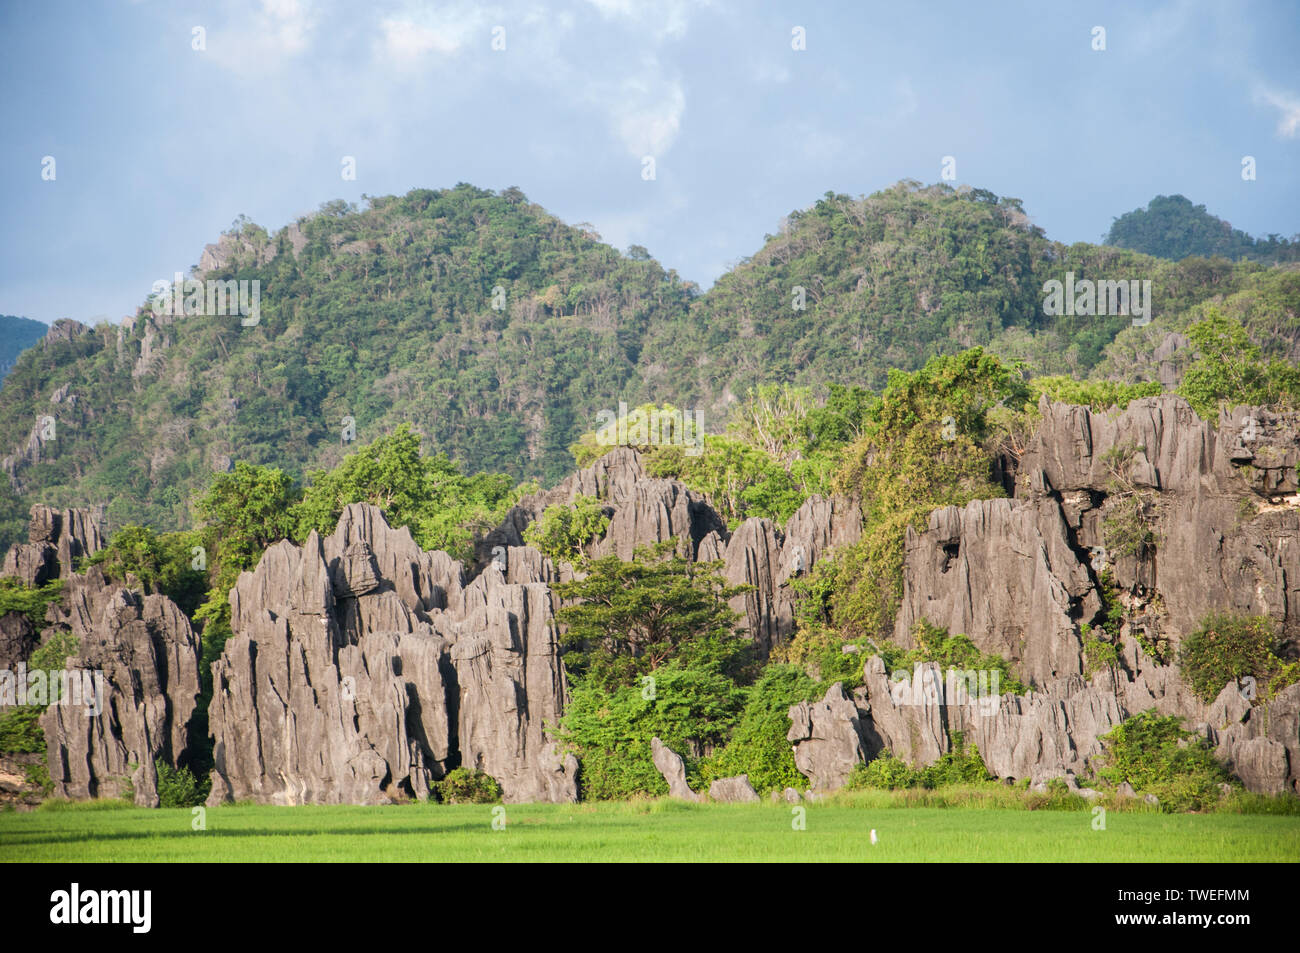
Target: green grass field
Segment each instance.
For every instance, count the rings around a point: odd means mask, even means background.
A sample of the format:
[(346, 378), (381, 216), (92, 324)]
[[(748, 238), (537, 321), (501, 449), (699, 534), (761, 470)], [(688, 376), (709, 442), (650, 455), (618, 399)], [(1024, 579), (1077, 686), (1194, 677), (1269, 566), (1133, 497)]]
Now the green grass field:
[[(137, 862), (304, 861), (947, 861), (970, 862), (1017, 861), (1200, 861), (1300, 861), (1300, 817), (1232, 814), (1180, 815), (1109, 811), (1105, 830), (1094, 830), (1092, 811), (956, 807), (901, 807), (868, 798), (806, 805), (806, 830), (793, 830), (795, 817), (789, 805), (689, 805), (664, 800), (614, 804), (505, 806), (505, 830), (494, 830), (492, 805), (443, 805), (275, 807), (240, 805), (207, 809), (205, 831), (193, 831), (190, 809), (147, 810), (109, 804), (67, 805), (25, 813), (0, 812), (0, 861)], [(874, 827), (879, 842), (868, 841)]]

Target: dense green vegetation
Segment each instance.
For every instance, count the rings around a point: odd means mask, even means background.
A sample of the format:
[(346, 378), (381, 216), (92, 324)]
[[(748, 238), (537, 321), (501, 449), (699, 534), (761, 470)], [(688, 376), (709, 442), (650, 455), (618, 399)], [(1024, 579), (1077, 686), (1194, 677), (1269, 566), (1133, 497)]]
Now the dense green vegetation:
[(431, 792), (439, 802), (447, 804), (479, 804), (500, 802), (502, 795), (500, 785), (490, 776), (482, 772), (462, 767), (458, 767), (448, 772), (445, 777), (431, 785)]
[(1183, 195), (1153, 197), (1147, 207), (1134, 210), (1115, 219), (1105, 239), (1105, 243), (1168, 259), (1178, 260), (1192, 256), (1283, 262), (1300, 260), (1300, 237), (1289, 240), (1276, 235), (1256, 239), (1207, 212), (1204, 205), (1195, 205)]
[(1115, 785), (1128, 783), (1140, 794), (1153, 794), (1158, 798), (1161, 809), (1168, 811), (1203, 810), (1217, 803), (1222, 797), (1220, 785), (1229, 784), (1232, 778), (1214, 757), (1212, 749), (1204, 736), (1183, 729), (1179, 717), (1161, 716), (1153, 709), (1130, 717), (1101, 738), (1105, 747), (1104, 764), (1098, 772), (1101, 778)]
[(978, 784), (993, 781), (976, 746), (971, 744), (968, 751), (960, 732), (953, 735), (953, 748), (939, 757), (935, 762), (920, 769), (914, 769), (892, 753), (886, 752), (869, 762), (855, 767), (846, 784), (849, 790), (877, 789), (894, 790), (909, 788), (935, 789), (954, 786)]
[(1188, 328), (1188, 335), (1197, 353), (1197, 358), (1186, 371), (1179, 390), (1201, 417), (1214, 420), (1221, 403), (1231, 406), (1241, 404), (1295, 405), (1300, 402), (1300, 365), (1281, 358), (1264, 361), (1262, 350), (1249, 336), (1245, 328), (1215, 308), (1208, 308), (1205, 318)]
[[(235, 463), (279, 468), (295, 483), (344, 459), (352, 426), (363, 444), (405, 422), (462, 474), (489, 472), (551, 484), (569, 471), (568, 446), (595, 427), (600, 409), (653, 401), (699, 411), (716, 437), (734, 402), (779, 417), (825, 406), (832, 410), (797, 439), (814, 445), (826, 435), (848, 443), (862, 394), (885, 387), (890, 370), (918, 371), (929, 358), (979, 346), (1034, 373), (1082, 378), (1092, 371), (1128, 383), (1154, 380), (1152, 352), (1164, 333), (1196, 323), (1195, 309), (1213, 300), (1242, 325), (1270, 359), (1300, 357), (1300, 275), (1294, 269), (1195, 257), (1173, 262), (1114, 247), (1053, 243), (1029, 223), (1017, 199), (907, 181), (862, 199), (833, 193), (788, 217), (781, 230), (704, 295), (640, 251), (623, 255), (584, 230), (563, 225), (512, 188), (496, 193), (468, 186), (369, 199), (362, 210), (338, 201), (296, 224), (306, 242), (295, 257), (288, 229), (273, 234), (241, 218), (227, 234), (225, 262), (204, 278), (260, 281), (260, 321), (245, 327), (238, 316), (154, 315), (147, 301), (131, 325), (102, 327), (24, 352), (0, 392), (0, 452), (17, 448), (46, 411), (58, 417), (58, 436), (35, 463), (18, 463), (19, 490), (0, 482), (0, 549), (19, 537), (28, 504), (107, 504), (111, 526), (142, 525), (161, 533), (191, 526), (189, 499)], [(797, 497), (826, 480), (828, 468), (809, 449), (775, 454), (782, 471), (745, 477), (751, 498), (737, 500), (704, 456), (664, 463), (716, 484), (726, 520), (742, 509), (783, 517)], [(1042, 308), (1043, 283), (1069, 271), (1078, 278), (1150, 279), (1153, 286), (1152, 324), (1133, 328), (1129, 316), (1047, 316)], [(764, 469), (746, 441), (731, 433), (709, 445), (731, 474)], [(66, 384), (76, 400), (50, 404), (51, 395)]]
[(1202, 701), (1211, 703), (1229, 682), (1236, 682), (1251, 698), (1267, 703), (1283, 688), (1300, 680), (1300, 660), (1286, 658), (1283, 653), (1284, 643), (1278, 636), (1276, 622), (1265, 616), (1241, 616), (1228, 613), (1212, 613), (1203, 620), (1196, 630), (1182, 640), (1178, 661), (1183, 677)]

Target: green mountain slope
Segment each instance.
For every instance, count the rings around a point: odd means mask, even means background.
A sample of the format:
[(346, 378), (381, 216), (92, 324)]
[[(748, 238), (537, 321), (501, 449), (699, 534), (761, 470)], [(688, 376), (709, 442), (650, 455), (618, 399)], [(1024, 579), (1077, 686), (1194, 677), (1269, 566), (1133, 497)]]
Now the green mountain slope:
[[(590, 233), (556, 220), (513, 188), (497, 193), (467, 186), (370, 199), (363, 211), (338, 202), (273, 234), (243, 219), (203, 255), (201, 278), (260, 282), (260, 320), (247, 326), (239, 315), (157, 314), (148, 299), (124, 325), (60, 326), (42, 348), (25, 351), (0, 392), (0, 464), (0, 545), (8, 544), (32, 501), (62, 506), (106, 503), (111, 524), (144, 523), (163, 530), (189, 524), (186, 500), (236, 461), (282, 467), (293, 477), (337, 463), (354, 444), (345, 440), (345, 417), (354, 421), (356, 443), (367, 443), (406, 420), (425, 438), (425, 449), (445, 452), (467, 469), (554, 482), (572, 468), (567, 446), (596, 427), (598, 412), (652, 400), (703, 409), (706, 429), (720, 431), (733, 401), (758, 383), (796, 383), (823, 391), (834, 382), (881, 388), (889, 368), (918, 369), (930, 357), (982, 345), (1039, 373), (1084, 376), (1098, 368), (1127, 379), (1147, 369), (1142, 360), (1168, 331), (1185, 327), (1203, 302), (1231, 298), (1288, 349), (1298, 326), (1293, 270), (1194, 258), (1176, 263), (1109, 246), (1055, 244), (1029, 222), (1018, 201), (979, 191), (905, 182), (863, 199), (831, 194), (800, 213), (705, 295), (636, 248), (625, 256)], [(1130, 315), (1045, 315), (1043, 283), (1074, 278), (1152, 281), (1151, 325), (1134, 329)], [(32, 441), (33, 429), (46, 414), (58, 420), (55, 440)]]

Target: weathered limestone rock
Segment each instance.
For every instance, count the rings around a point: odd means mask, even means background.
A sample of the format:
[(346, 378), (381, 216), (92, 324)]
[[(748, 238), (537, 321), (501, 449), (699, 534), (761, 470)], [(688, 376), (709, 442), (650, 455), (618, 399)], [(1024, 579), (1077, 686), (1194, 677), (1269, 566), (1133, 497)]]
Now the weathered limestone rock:
[(722, 803), (736, 803), (759, 802), (760, 798), (751, 785), (746, 774), (742, 774), (734, 777), (721, 778), (712, 782), (709, 791), (710, 799)]
[(681, 756), (664, 745), (657, 736), (651, 740), (653, 763), (668, 785), (670, 797), (697, 803), (701, 797), (689, 787), (686, 778), (684, 763)]
[(1016, 663), (1021, 674), (1039, 685), (1061, 676), (1081, 673), (1081, 647), (1076, 618), (1092, 619), (1102, 605), (1089, 571), (1071, 547), (1059, 507), (1051, 500), (1035, 504), (1002, 499), (974, 500), (963, 508), (947, 507), (931, 512), (928, 530), (920, 535), (909, 527), (905, 543), (904, 594), (895, 629), (895, 641), (911, 648), (913, 626), (923, 619), (954, 634), (966, 634), (982, 651), (996, 653)]
[(793, 629), (792, 606), (789, 599), (779, 589), (776, 580), (781, 571), (781, 542), (774, 524), (768, 519), (753, 518), (743, 521), (727, 543), (722, 577), (731, 586), (746, 585), (754, 588), (731, 599), (731, 608), (740, 614), (751, 638), (765, 653), (787, 638)]
[(1153, 622), (1174, 646), (1212, 610), (1269, 615), (1293, 643), (1300, 637), (1300, 505), (1296, 495), (1300, 454), (1300, 414), (1274, 412), (1265, 407), (1240, 407), (1222, 414), (1216, 425), (1199, 419), (1184, 399), (1169, 395), (1133, 401), (1123, 412), (1093, 413), (1089, 408), (1042, 402), (1043, 421), (1020, 462), (1015, 495), (1028, 501), (1060, 500), (1079, 547), (1101, 546), (1104, 517), (1116, 510), (1109, 498), (1116, 478), (1116, 454), (1126, 459), (1117, 475), (1146, 497), (1144, 512), (1158, 543), (1134, 555), (1111, 554), (1116, 583), (1144, 596), (1153, 608)]
[(67, 578), (75, 572), (77, 561), (104, 548), (102, 508), (74, 508), (60, 511), (44, 505), (34, 505), (31, 510), (27, 543), (14, 544), (6, 555), (0, 575), (17, 577), (26, 586), (38, 586), (57, 578)]
[[(741, 615), (741, 625), (765, 654), (793, 633), (793, 602), (789, 586), (791, 579), (809, 572), (830, 547), (849, 545), (861, 538), (861, 513), (856, 503), (841, 497), (811, 497), (789, 518), (784, 535), (769, 519), (748, 519), (731, 534), (707, 500), (678, 481), (648, 477), (638, 451), (618, 447), (552, 489), (526, 497), (508, 513), (504, 523), (478, 547), (477, 556), (483, 566), (507, 551), (512, 567), (516, 549), (522, 548), (524, 529), (551, 505), (571, 503), (579, 495), (595, 497), (606, 503), (611, 522), (603, 537), (586, 548), (591, 557), (614, 554), (627, 561), (639, 547), (676, 539), (678, 555), (699, 561), (723, 561), (723, 576), (730, 585), (748, 585), (753, 589), (732, 599), (732, 608)], [(538, 566), (529, 577), (548, 582), (571, 578), (572, 568), (551, 568), (549, 576)]]
[(466, 588), (461, 565), (442, 553), (421, 552), (406, 529), (392, 530), (377, 508), (356, 503), (346, 508), (334, 533), (324, 541), (313, 533), (301, 548), (284, 541), (268, 549), (254, 573), (243, 573), (231, 595), (233, 635), (213, 669), (215, 687), (209, 723), (215, 740), (212, 803), (244, 798), (269, 803), (377, 803), (396, 798), (427, 797), (429, 784), (458, 763), (487, 772), (501, 784), (506, 801), (575, 801), (577, 761), (559, 755), (544, 726), (557, 722), (567, 696), (550, 593), (545, 583), (509, 584), (491, 567)]
[[(1211, 708), (1210, 737), (1217, 745), (1216, 754), (1243, 782), (1248, 790), (1272, 794), (1286, 792), (1300, 794), (1300, 682), (1284, 689), (1266, 706), (1246, 703), (1235, 686), (1229, 683)], [(1227, 724), (1219, 724), (1220, 717)]]
[(867, 760), (871, 760), (884, 750), (888, 750), (915, 768), (930, 764), (950, 749), (945, 726), (943, 696), (943, 677), (936, 662), (916, 667), (908, 682), (892, 682), (880, 656), (873, 656), (864, 663), (864, 686), (855, 692), (855, 703), (860, 712), (860, 726)]
[(19, 663), (27, 660), (31, 653), (39, 645), (39, 639), (35, 630), (26, 615), (20, 612), (9, 612), (0, 617), (0, 670), (13, 670)]
[(181, 610), (163, 595), (142, 595), (121, 586), (108, 584), (96, 567), (83, 576), (70, 577), (64, 600), (69, 610), (52, 609), (57, 628), (66, 628), (79, 639), (80, 649), (68, 662), (69, 675), (102, 672), (103, 696), (90, 703), (50, 705), (40, 720), (46, 738), (50, 774), (56, 796), (72, 798), (117, 797), (132, 791), (136, 805), (158, 806), (156, 760), (160, 758), (174, 765), (182, 760), (190, 744), (189, 725), (200, 692), (198, 639)]
[(833, 790), (843, 786), (854, 766), (865, 761), (867, 757), (857, 708), (841, 684), (837, 681), (827, 691), (821, 703), (803, 702), (792, 707), (789, 713), (793, 724), (786, 738), (792, 743), (796, 768), (810, 780), (814, 791)]
[[(562, 755), (546, 733), (545, 725), (558, 723), (567, 698), (566, 678), (559, 657), (558, 631), (554, 619), (554, 600), (545, 584), (508, 585), (485, 573), (466, 592), (467, 617), (454, 623), (466, 633), (456, 640), (451, 653), (460, 685), (459, 736), (462, 763), (492, 775), (502, 785), (505, 801), (574, 801), (577, 797), (576, 783), (577, 761), (572, 755)], [(481, 595), (482, 603), (468, 608)]]

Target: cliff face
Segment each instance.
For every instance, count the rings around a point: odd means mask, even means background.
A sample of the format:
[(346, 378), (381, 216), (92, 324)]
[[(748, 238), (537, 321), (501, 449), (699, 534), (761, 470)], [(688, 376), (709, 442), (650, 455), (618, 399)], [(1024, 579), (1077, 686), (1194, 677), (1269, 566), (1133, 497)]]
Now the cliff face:
[[(1135, 400), (1123, 413), (1099, 414), (1082, 407), (1043, 403), (1043, 422), (1015, 471), (1015, 499), (977, 501), (932, 512), (925, 532), (907, 531), (903, 597), (895, 638), (906, 646), (918, 619), (968, 635), (981, 650), (1008, 657), (1035, 690), (1022, 697), (1006, 695), (975, 704), (949, 696), (952, 687), (934, 665), (912, 675), (909, 684), (935, 686), (933, 691), (896, 692), (878, 658), (867, 662), (865, 686), (854, 696), (867, 752), (888, 749), (920, 766), (948, 751), (948, 732), (963, 731), (998, 777), (1039, 779), (1086, 771), (1101, 748), (1097, 739), (1125, 718), (1148, 709), (1182, 717), (1217, 746), (1218, 755), (1255, 791), (1300, 790), (1300, 684), (1289, 687), (1267, 708), (1250, 705), (1231, 682), (1208, 707), (1194, 698), (1173, 664), (1179, 643), (1211, 610), (1269, 616), (1294, 650), (1300, 643), (1300, 511), (1296, 466), (1300, 459), (1300, 415), (1279, 416), (1263, 408), (1240, 408), (1214, 425), (1201, 421), (1181, 398), (1167, 396)], [(1120, 665), (1086, 682), (1081, 625), (1103, 622), (1103, 572), (1118, 586), (1125, 613), (1117, 647)], [(826, 753), (847, 749), (850, 730), (842, 717), (835, 728), (791, 730), (797, 759), (817, 767), (818, 778), (843, 776), (843, 760)], [(817, 723), (814, 710), (791, 710), (797, 724)], [(832, 689), (823, 705), (844, 704)], [(1156, 659), (1143, 646), (1159, 648)]]
[(768, 518), (747, 518), (732, 533), (705, 498), (676, 480), (649, 478), (645, 473), (640, 454), (630, 448), (617, 448), (551, 490), (526, 497), (508, 513), (502, 526), (489, 535), (479, 550), (483, 559), (496, 546), (522, 546), (522, 530), (541, 516), (548, 505), (571, 503), (581, 494), (602, 500), (611, 519), (603, 539), (588, 547), (588, 556), (615, 554), (627, 561), (638, 547), (676, 539), (678, 555), (700, 561), (722, 560), (724, 577), (728, 584), (753, 586), (753, 590), (735, 597), (731, 607), (742, 616), (740, 623), (764, 654), (793, 635), (793, 600), (789, 584), (793, 578), (807, 573), (830, 547), (852, 544), (861, 537), (861, 517), (856, 503), (844, 498), (811, 497), (790, 518), (783, 533)]

